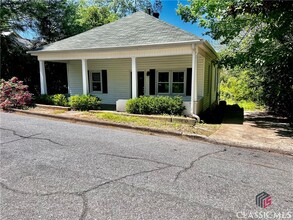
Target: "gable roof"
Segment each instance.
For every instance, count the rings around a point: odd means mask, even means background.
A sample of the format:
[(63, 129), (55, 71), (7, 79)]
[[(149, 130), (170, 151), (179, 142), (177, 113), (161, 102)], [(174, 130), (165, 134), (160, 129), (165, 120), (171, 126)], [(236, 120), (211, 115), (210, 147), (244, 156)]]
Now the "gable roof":
[(137, 46), (156, 45), (171, 44), (189, 42), (194, 42), (202, 40), (202, 39), (194, 35), (179, 28), (169, 24), (152, 16), (140, 11), (111, 23), (98, 27), (82, 33), (39, 48), (38, 51), (63, 51), (76, 50), (99, 49), (106, 48), (129, 47)]

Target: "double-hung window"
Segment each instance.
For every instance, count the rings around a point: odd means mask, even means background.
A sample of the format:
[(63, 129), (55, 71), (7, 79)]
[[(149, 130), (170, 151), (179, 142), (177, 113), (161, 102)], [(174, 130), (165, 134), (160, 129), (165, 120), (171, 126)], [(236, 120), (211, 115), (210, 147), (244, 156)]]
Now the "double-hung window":
[(170, 81), (169, 72), (158, 72), (158, 94), (168, 94), (170, 91)]
[(184, 94), (184, 84), (185, 80), (184, 79), (184, 74), (185, 76), (184, 72), (179, 72), (180, 71), (176, 72), (172, 72), (173, 79), (172, 80), (172, 93), (175, 94)]
[(157, 94), (182, 95), (186, 94), (185, 93), (185, 78), (186, 76), (184, 71), (158, 71), (157, 86)]
[(101, 92), (102, 90), (102, 81), (101, 72), (99, 71), (92, 71), (91, 74), (91, 91), (94, 92)]

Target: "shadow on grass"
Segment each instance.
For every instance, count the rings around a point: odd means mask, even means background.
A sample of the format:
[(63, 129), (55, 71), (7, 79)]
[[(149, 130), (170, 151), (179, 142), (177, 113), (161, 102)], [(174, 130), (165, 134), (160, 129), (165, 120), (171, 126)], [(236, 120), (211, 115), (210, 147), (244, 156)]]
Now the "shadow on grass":
[(269, 129), (273, 129), (280, 136), (285, 137), (289, 137), (293, 138), (293, 129), (291, 126), (290, 128), (289, 120), (285, 118), (276, 116), (272, 114), (265, 112), (252, 112), (245, 115), (245, 121), (253, 124), (253, 126), (260, 128)]

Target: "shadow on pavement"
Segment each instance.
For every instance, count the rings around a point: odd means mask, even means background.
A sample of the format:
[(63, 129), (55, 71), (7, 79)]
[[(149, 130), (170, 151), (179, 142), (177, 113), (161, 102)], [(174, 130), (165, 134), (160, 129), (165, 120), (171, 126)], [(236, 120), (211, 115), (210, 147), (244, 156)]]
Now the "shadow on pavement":
[(276, 116), (267, 112), (247, 112), (245, 116), (245, 122), (249, 122), (253, 124), (253, 126), (260, 128), (269, 129), (273, 129), (279, 136), (288, 137), (292, 137), (293, 139), (293, 129), (291, 126), (290, 128), (289, 120), (285, 118)]

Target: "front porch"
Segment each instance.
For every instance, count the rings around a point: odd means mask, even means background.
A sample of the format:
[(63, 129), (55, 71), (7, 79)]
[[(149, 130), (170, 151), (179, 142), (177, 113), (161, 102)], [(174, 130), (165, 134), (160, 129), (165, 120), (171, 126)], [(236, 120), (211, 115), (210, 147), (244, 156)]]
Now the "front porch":
[[(98, 97), (102, 99), (102, 104), (107, 105), (116, 105), (116, 111), (125, 111), (125, 104), (128, 99), (135, 98), (143, 95), (148, 96), (162, 95), (165, 96), (182, 96), (186, 108), (185, 115), (197, 114), (202, 110), (203, 88), (204, 84), (203, 61), (204, 58), (198, 54), (197, 49), (191, 49), (189, 46), (189, 54), (183, 54), (147, 56), (143, 57), (139, 56), (132, 56), (128, 58), (112, 58), (100, 57), (99, 59), (63, 60), (67, 65), (68, 93), (72, 95), (90, 94)], [(44, 65), (44, 61), (40, 59), (41, 94), (47, 94), (46, 75)]]

